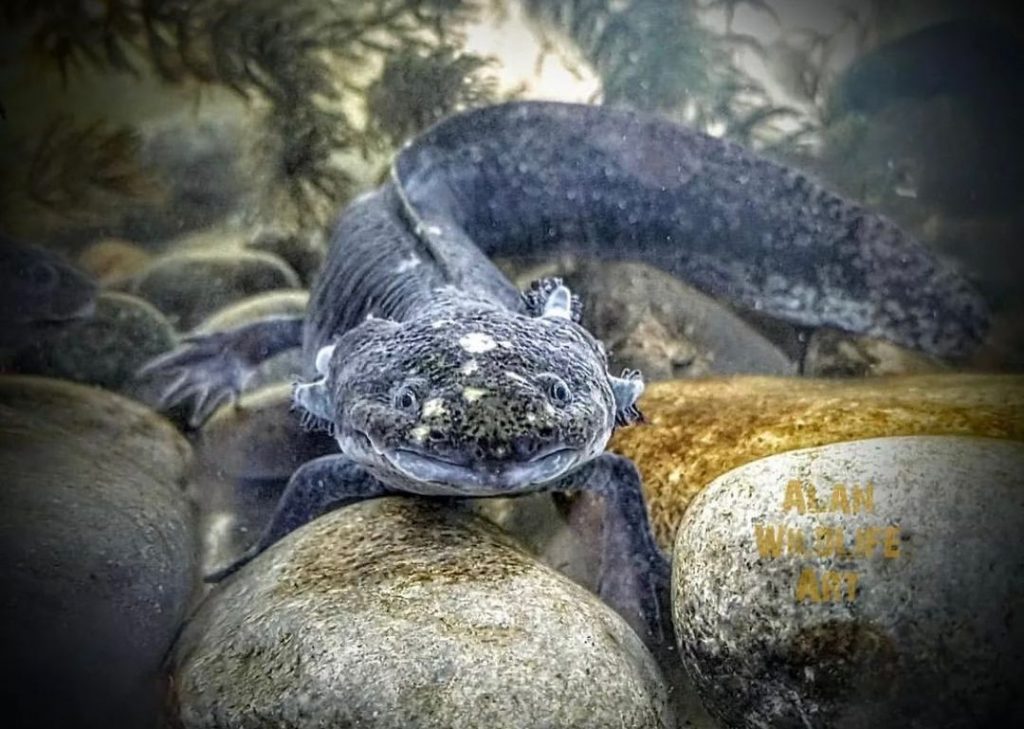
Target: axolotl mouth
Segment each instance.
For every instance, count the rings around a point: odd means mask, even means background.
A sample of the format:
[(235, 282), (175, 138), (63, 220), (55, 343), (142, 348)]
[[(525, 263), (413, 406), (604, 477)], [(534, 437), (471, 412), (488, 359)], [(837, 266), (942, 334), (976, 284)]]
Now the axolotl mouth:
[(355, 433), (355, 441), (364, 450), (375, 453), (379, 461), (368, 468), (383, 482), (392, 484), (404, 491), (424, 495), (495, 496), (535, 491), (566, 474), (586, 459), (581, 449), (566, 447), (553, 447), (539, 453), (527, 460), (456, 462), (410, 448), (376, 448), (364, 433)]
[(581, 452), (576, 449), (563, 447), (548, 451), (526, 461), (498, 462), (481, 462), (470, 465), (457, 463), (409, 449), (399, 448), (383, 452), (382, 455), (393, 468), (412, 482), (406, 485), (407, 490), (428, 494), (450, 493), (468, 495), (496, 495), (535, 490), (567, 473), (580, 460)]

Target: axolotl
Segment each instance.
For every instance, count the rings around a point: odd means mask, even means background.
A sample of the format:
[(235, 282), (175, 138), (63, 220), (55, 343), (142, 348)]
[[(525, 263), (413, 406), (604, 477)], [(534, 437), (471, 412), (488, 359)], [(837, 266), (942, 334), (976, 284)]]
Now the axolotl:
[(615, 429), (636, 422), (643, 381), (637, 372), (611, 374), (603, 346), (580, 324), (578, 301), (559, 280), (544, 280), (521, 294), (489, 260), (488, 253), (527, 254), (570, 246), (582, 255), (648, 261), (721, 298), (804, 325), (829, 325), (886, 338), (950, 358), (967, 353), (981, 339), (988, 319), (984, 302), (965, 279), (888, 221), (833, 194), (803, 175), (734, 145), (667, 122), (625, 110), (545, 102), (518, 102), (465, 112), (442, 121), (398, 152), (389, 182), (347, 205), (334, 229), (330, 252), (302, 318), (273, 318), (191, 340), (147, 366), (146, 375), (177, 376), (160, 397), (162, 407), (192, 399), (195, 424), (240, 390), (260, 360), (301, 344), (307, 369), (293, 396), (307, 426), (331, 432), (341, 453), (307, 462), (294, 473), (270, 522), (248, 553), (210, 578), (223, 579), (293, 529), (327, 510), (359, 500), (393, 493), (465, 497), (505, 496), (540, 491), (589, 491), (601, 495), (604, 508), (599, 594), (649, 638), (661, 635), (669, 564), (653, 538), (635, 464), (604, 449)]
[(69, 263), (56, 253), (40, 246), (22, 244), (0, 233), (0, 336), (0, 366), (5, 355), (12, 354), (30, 342), (40, 328), (91, 316), (94, 312), (98, 286), (89, 276)]

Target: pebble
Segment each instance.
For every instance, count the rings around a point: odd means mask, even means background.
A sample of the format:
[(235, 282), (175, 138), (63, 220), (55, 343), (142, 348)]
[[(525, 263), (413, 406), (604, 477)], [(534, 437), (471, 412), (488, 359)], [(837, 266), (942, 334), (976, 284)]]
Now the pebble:
[(695, 498), (680, 524), (673, 557), (673, 615), (681, 658), (708, 710), (727, 726), (737, 728), (914, 726), (943, 728), (1021, 726), (1020, 677), (1024, 671), (1024, 614), (1014, 608), (1024, 601), (1024, 552), (1019, 533), (1024, 520), (1024, 444), (1007, 440), (952, 436), (877, 437), (780, 454), (749, 463), (716, 479)]
[(410, 496), (372, 500), (336, 510), (292, 533), (212, 592), (185, 629), (174, 654), (173, 700), (178, 724), (185, 728), (271, 726), (286, 728), (336, 726), (423, 728), (582, 727), (652, 728), (673, 726), (667, 705), (667, 689), (650, 654), (623, 620), (591, 594), (536, 561), (496, 527), (467, 512)]
[(234, 302), (214, 312), (193, 329), (193, 333), (199, 335), (230, 329), (268, 317), (278, 317), (303, 316), (306, 312), (309, 296), (307, 291), (301, 289), (272, 291)]
[(175, 331), (165, 316), (149, 303), (134, 296), (105, 291), (97, 297), (95, 313), (90, 317), (62, 323), (58, 326), (39, 328), (32, 344), (17, 353), (12, 369), (23, 374), (36, 374), (99, 386), (114, 391), (130, 393), (135, 389), (134, 374), (145, 362), (173, 348), (178, 340)]
[(219, 408), (200, 430), (196, 442), (196, 467), (194, 475), (196, 498), (202, 512), (203, 554), (204, 571), (210, 571), (235, 559), (253, 542), (271, 516), (292, 473), (304, 463), (323, 455), (338, 453), (337, 444), (325, 433), (304, 431), (292, 407), (291, 384), (275, 384), (245, 393), (239, 399), (237, 405), (226, 405)]
[(257, 234), (247, 245), (248, 249), (267, 252), (278, 256), (297, 272), (304, 286), (310, 287), (326, 261), (327, 253), (327, 245), (322, 235), (297, 232), (292, 233), (279, 230), (266, 230)]
[(133, 289), (134, 293), (148, 300), (164, 312), (180, 331), (189, 331), (212, 313), (227, 305), (257, 294), (276, 289), (294, 289), (300, 286), (298, 276), (280, 259), (270, 254), (253, 251), (190, 251), (186, 250), (157, 258), (137, 276)]
[(608, 448), (634, 460), (642, 475), (652, 521), (660, 544), (670, 550), (682, 514), (695, 495), (716, 477), (740, 465), (775, 453), (848, 440), (893, 435), (972, 435), (1024, 440), (1024, 377), (1013, 375), (937, 374), (838, 380), (799, 378), (739, 377), (649, 384), (639, 404), (648, 422), (617, 431)]
[(190, 459), (190, 447), (168, 423), (140, 405), (100, 389), (39, 377), (0, 376), (0, 467), (5, 485), (0, 494), (0, 577), (4, 585), (4, 599), (0, 604), (0, 624), (5, 635), (5, 715), (10, 726), (155, 726), (161, 700), (161, 664), (183, 617), (196, 581), (197, 555), (193, 513), (182, 487)]
[(104, 287), (116, 286), (140, 272), (152, 259), (152, 254), (137, 244), (121, 239), (109, 238), (99, 240), (91, 244), (79, 254), (78, 264), (82, 269), (90, 274)]

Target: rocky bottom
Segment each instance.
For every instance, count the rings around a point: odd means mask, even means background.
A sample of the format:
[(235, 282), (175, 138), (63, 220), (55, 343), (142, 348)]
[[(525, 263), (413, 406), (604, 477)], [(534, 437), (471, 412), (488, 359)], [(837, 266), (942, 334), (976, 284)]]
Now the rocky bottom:
[[(199, 577), (239, 556), (259, 534), (294, 468), (336, 448), (325, 435), (302, 433), (290, 405), (290, 382), (302, 363), (288, 352), (263, 367), (235, 405), (225, 405), (197, 432), (174, 410), (162, 418), (137, 401), (152, 401), (155, 384), (131, 377), (140, 361), (175, 346), (187, 331), (214, 332), (268, 315), (293, 315), (304, 306), (309, 270), (296, 273), (269, 243), (243, 255), (205, 255), (184, 248), (144, 258), (122, 243), (99, 263), (134, 267), (110, 273), (93, 321), (48, 331), (12, 357), (0, 389), (1, 469), (6, 475), (0, 535), (9, 592), (4, 622), (22, 680), (4, 689), (28, 724), (46, 726), (71, 711), (78, 726), (304, 727), (853, 727), (886, 725), (894, 716), (910, 727), (1014, 726), (1016, 693), (1000, 678), (1020, 675), (1021, 613), (1024, 567), (1016, 526), (1024, 523), (1024, 377), (973, 374), (876, 342), (821, 330), (805, 341), (783, 326), (748, 320), (653, 269), (625, 264), (558, 263), (534, 270), (509, 264), (521, 277), (564, 272), (586, 303), (586, 323), (610, 345), (615, 365), (642, 368), (653, 381), (641, 403), (647, 423), (619, 432), (610, 448), (638, 463), (659, 541), (675, 562), (669, 641), (649, 648), (598, 598), (602, 515), (599, 498), (538, 496), (451, 503), (396, 497), (345, 507), (303, 526), (216, 588)], [(217, 280), (218, 297), (196, 298)]]

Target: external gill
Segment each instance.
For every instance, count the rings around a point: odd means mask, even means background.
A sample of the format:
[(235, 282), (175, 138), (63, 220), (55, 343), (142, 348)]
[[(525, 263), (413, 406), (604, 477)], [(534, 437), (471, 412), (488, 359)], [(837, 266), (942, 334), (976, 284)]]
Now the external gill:
[[(644, 389), (641, 372), (634, 369), (623, 369), (620, 378), (611, 378), (617, 406), (614, 426), (619, 427), (645, 422), (645, 418), (635, 403)], [(619, 394), (624, 391), (628, 391), (628, 395), (624, 397)]]

